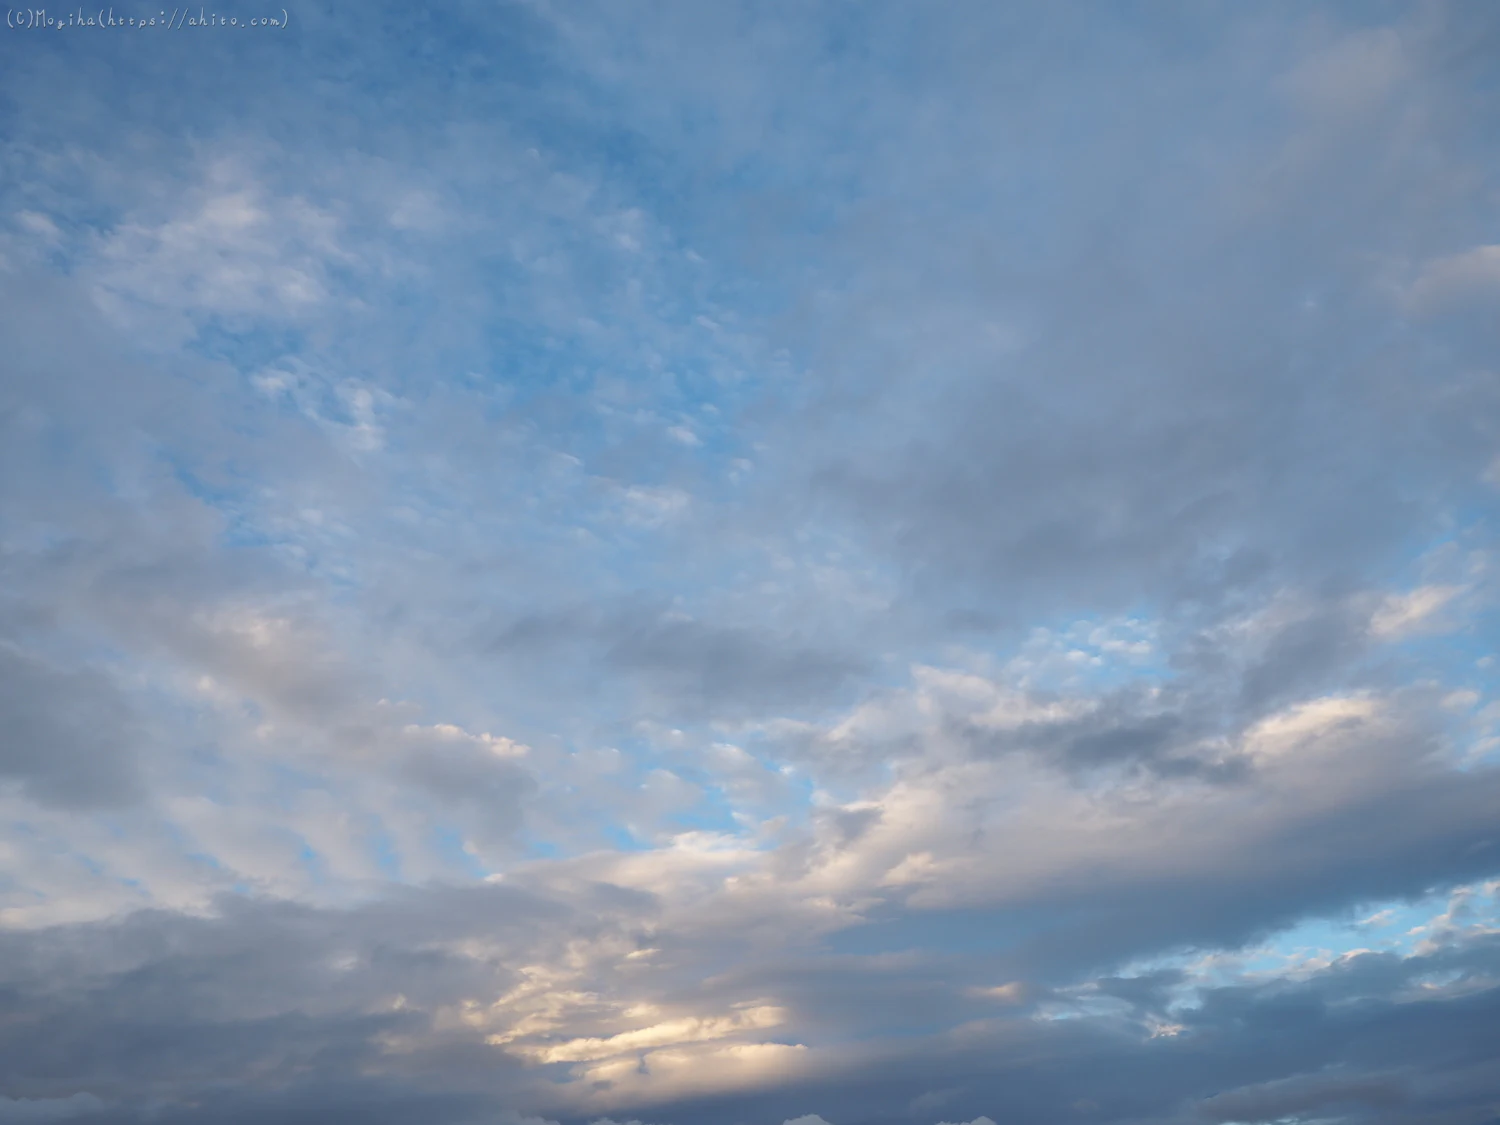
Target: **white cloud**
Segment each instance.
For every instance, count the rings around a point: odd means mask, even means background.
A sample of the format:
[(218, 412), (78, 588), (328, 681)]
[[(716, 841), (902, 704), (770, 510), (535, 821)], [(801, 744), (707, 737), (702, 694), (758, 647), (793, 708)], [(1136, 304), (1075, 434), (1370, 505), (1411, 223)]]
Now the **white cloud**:
[(93, 271), (99, 305), (121, 323), (173, 334), (150, 341), (157, 344), (174, 342), (191, 331), (190, 320), (204, 316), (300, 321), (333, 297), (329, 268), (351, 264), (354, 256), (341, 245), (339, 219), (298, 195), (276, 196), (256, 182), (253, 172), (239, 161), (223, 159), (209, 165), (199, 183), (180, 196), (185, 202), (176, 214), (161, 218), (141, 214), (124, 220), (99, 242)]
[[(643, 1050), (702, 1042), (777, 1026), (784, 1021), (785, 1012), (772, 1006), (757, 1006), (724, 1016), (688, 1016), (601, 1038), (576, 1039), (552, 1045), (521, 1045), (510, 1048), (540, 1062), (586, 1062), (606, 1059)], [(511, 1037), (496, 1037), (491, 1042), (515, 1044)]]
[(1426, 585), (1403, 594), (1388, 595), (1377, 607), (1371, 619), (1371, 632), (1382, 640), (1393, 640), (1419, 632), (1442, 632), (1446, 627), (1439, 615), (1440, 611), (1459, 595), (1465, 592), (1463, 587), (1448, 585)]

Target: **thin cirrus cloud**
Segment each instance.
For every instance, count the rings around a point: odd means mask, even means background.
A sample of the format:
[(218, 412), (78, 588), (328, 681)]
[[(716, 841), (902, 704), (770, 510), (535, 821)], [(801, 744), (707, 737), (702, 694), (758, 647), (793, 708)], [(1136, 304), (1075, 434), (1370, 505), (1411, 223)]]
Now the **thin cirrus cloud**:
[(1490, 1045), (1500, 1033), (1500, 705), (1495, 698), (1496, 277), (1493, 16), (1478, 7), (601, 4), (350, 8), (320, 0), (279, 28), (207, 28), (124, 36), (85, 26), (3, 36), (0, 217), (0, 1122), (436, 1122), (440, 1125), (1336, 1122), (1342, 1125), (1492, 1125), (1500, 1106)]

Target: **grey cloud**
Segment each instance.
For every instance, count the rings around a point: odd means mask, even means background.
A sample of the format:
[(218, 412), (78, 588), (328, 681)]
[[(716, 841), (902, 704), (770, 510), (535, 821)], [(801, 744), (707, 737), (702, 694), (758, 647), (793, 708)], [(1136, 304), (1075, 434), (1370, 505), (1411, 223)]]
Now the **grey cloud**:
[(661, 621), (638, 628), (626, 628), (608, 649), (607, 664), (620, 671), (642, 675), (671, 700), (711, 711), (721, 701), (733, 706), (793, 705), (826, 696), (862, 667), (861, 660), (749, 629), (693, 622)]
[[(1500, 1017), (1493, 980), (1496, 952), (1493, 939), (1480, 939), (1463, 950), (1407, 960), (1368, 953), (1318, 974), (1308, 981), (1207, 990), (1198, 1008), (1173, 1015), (1186, 1029), (1173, 1036), (1150, 1038), (1135, 1014), (1037, 1023), (1006, 1017), (975, 1021), (956, 1032), (917, 1039), (873, 1038), (847, 1054), (834, 1073), (792, 1089), (651, 1109), (686, 1125), (721, 1119), (727, 1113), (768, 1121), (815, 1104), (829, 1120), (912, 1122), (906, 1105), (929, 1090), (944, 1089), (943, 1120), (988, 1117), (1028, 1125), (1078, 1119), (1111, 1122), (1275, 1121), (1299, 1110), (1332, 1113), (1353, 1125), (1488, 1125), (1494, 1118), (1485, 1058)], [(1413, 979), (1444, 972), (1475, 973), (1491, 985), (1471, 995), (1412, 1002), (1399, 996)]]
[(104, 1108), (104, 1103), (89, 1093), (77, 1093), (64, 1098), (44, 1099), (16, 1099), (0, 1097), (0, 1121), (12, 1125), (61, 1121), (95, 1113)]
[(520, 822), (524, 799), (536, 791), (536, 782), (519, 763), (498, 758), (490, 748), (470, 738), (458, 739), (428, 733), (401, 738), (396, 768), (400, 775), (422, 787), (450, 807), (466, 807), (478, 814), (483, 831), (492, 838), (505, 836)]
[[(1169, 620), (1164, 635), (1155, 640), (1150, 667), (1137, 681), (1109, 689), (1022, 687), (1013, 689), (1031, 712), (1061, 706), (1065, 713), (1057, 717), (995, 718), (969, 702), (930, 708), (931, 724), (919, 730), (898, 725), (891, 731), (864, 728), (835, 740), (804, 735), (788, 739), (786, 752), (821, 767), (919, 757), (930, 742), (954, 740), (980, 759), (1003, 754), (1029, 754), (1085, 781), (1102, 770), (1139, 769), (1163, 778), (1193, 777), (1222, 784), (1244, 782), (1251, 765), (1236, 744), (1257, 722), (1309, 698), (1367, 690), (1397, 693), (1402, 708), (1429, 712), (1434, 701), (1419, 691), (1401, 690), (1413, 672), (1402, 654), (1384, 647), (1370, 626), (1380, 603), (1371, 591), (1337, 589), (1293, 595), (1207, 628)], [(998, 675), (998, 684), (1026, 684), (1031, 674), (1024, 670)], [(903, 694), (874, 692), (867, 699), (873, 705)]]
[(107, 676), (97, 671), (57, 669), (0, 641), (0, 777), (18, 782), (30, 797), (47, 803), (80, 808), (114, 805), (131, 799), (141, 791), (135, 763), (135, 744), (142, 734), (137, 716)]
[(1243, 672), (1240, 683), (1241, 706), (1253, 713), (1317, 690), (1368, 651), (1368, 613), (1346, 603), (1317, 605), (1312, 612), (1276, 631), (1263, 650)]
[(1100, 993), (1127, 1001), (1137, 1010), (1149, 1013), (1164, 1013), (1172, 997), (1172, 991), (1183, 982), (1185, 975), (1181, 969), (1166, 969), (1153, 971), (1130, 977), (1104, 977), (1092, 982)]
[(1128, 689), (1104, 697), (1095, 708), (1079, 718), (1052, 721), (1030, 720), (999, 730), (987, 728), (967, 718), (950, 720), (947, 726), (980, 755), (1023, 751), (1035, 754), (1074, 774), (1086, 776), (1094, 770), (1125, 765), (1140, 766), (1162, 777), (1195, 776), (1228, 783), (1244, 775), (1245, 765), (1239, 758), (1204, 758), (1195, 743), (1214, 730), (1193, 700), (1174, 699), (1171, 692), (1165, 704), (1141, 689)]
[[(502, 990), (514, 976), (497, 960), (468, 957), (453, 949), (454, 942), (482, 940), (496, 950), (544, 949), (559, 924), (573, 925), (568, 907), (507, 888), (416, 892), (348, 911), (321, 911), (279, 903), (224, 900), (220, 917), (206, 920), (145, 911), (118, 922), (0, 936), (5, 952), (1, 975), (7, 995), (0, 1081), (23, 1097), (57, 1097), (80, 1086), (109, 1101), (142, 1102), (160, 1096), (185, 1120), (215, 1120), (212, 1102), (235, 1089), (235, 1097), (271, 1097), (316, 1075), (314, 1089), (358, 1088), (368, 1067), (394, 1073), (448, 1051), (460, 1073), (479, 1061), (466, 1057), (465, 1036), (435, 1032), (429, 1024), (435, 1007)], [(419, 1034), (419, 1055), (389, 1057), (379, 1044), (381, 1034)], [(509, 1064), (490, 1050), (483, 1065), (493, 1079), (505, 1073)], [(190, 1111), (198, 1096), (208, 1096), (209, 1106)], [(436, 1093), (411, 1090), (411, 1096), (441, 1100)]]
[(1293, 922), (1298, 916), (1336, 912), (1369, 901), (1418, 895), (1427, 889), (1492, 873), (1499, 844), (1487, 808), (1500, 798), (1500, 782), (1490, 776), (1477, 785), (1469, 778), (1414, 775), (1392, 783), (1392, 787), (1324, 814), (1277, 826), (1249, 827), (1235, 854), (1217, 853), (1213, 867), (1205, 865), (1195, 874), (1172, 870), (1171, 849), (1192, 849), (1191, 839), (1164, 845), (1159, 872), (1139, 879), (1105, 877), (1081, 886), (1058, 887), (1038, 914), (1078, 912), (1043, 936), (1023, 942), (1022, 961), (1056, 972), (1069, 965), (1111, 963), (1127, 955), (1148, 955), (1151, 948), (1232, 945)]
[(1351, 1109), (1379, 1109), (1404, 1103), (1408, 1097), (1402, 1083), (1394, 1079), (1365, 1076), (1350, 1078), (1334, 1074), (1273, 1081), (1213, 1096), (1199, 1104), (1198, 1113), (1206, 1120), (1216, 1122), (1253, 1122), (1270, 1121), (1318, 1111), (1346, 1112)]
[[(1246, 85), (1165, 118), (1144, 108), (1180, 81), (1198, 88), (1210, 57), (1234, 55), (1242, 28), (1226, 26), (1192, 57), (1165, 58), (1132, 73), (1111, 70), (1069, 87), (1070, 131), (1123, 145), (1104, 175), (1093, 164), (1098, 154), (1056, 155), (1071, 198), (1034, 215), (1030, 238), (1012, 235), (1023, 170), (1003, 158), (1006, 138), (1049, 110), (994, 95), (982, 110), (966, 101), (961, 113), (992, 128), (997, 157), (969, 156), (996, 201), (950, 232), (908, 218), (943, 185), (895, 183), (902, 206), (849, 217), (838, 277), (862, 279), (825, 299), (806, 344), (824, 375), (826, 399), (797, 438), (821, 513), (843, 512), (869, 543), (903, 561), (916, 597), (1012, 621), (1085, 605), (1102, 613), (1144, 603), (1171, 612), (1218, 614), (1226, 602), (1291, 579), (1311, 585), (1374, 573), (1438, 530), (1445, 506), (1482, 498), (1476, 482), (1490, 453), (1495, 387), (1464, 372), (1478, 352), (1447, 360), (1436, 338), (1403, 323), (1370, 272), (1369, 260), (1486, 237), (1483, 201), (1455, 193), (1439, 167), (1464, 167), (1480, 143), (1435, 57), (1452, 41), (1422, 42), (1423, 28), (1402, 27), (1423, 67), (1408, 94), (1431, 108), (1421, 140), (1436, 163), (1408, 159), (1415, 137), (1372, 126), (1328, 147), (1290, 131), (1164, 177), (1161, 146), (1215, 146), (1215, 137), (1247, 132), (1247, 122), (1218, 117), (1266, 102), (1268, 91)], [(930, 152), (916, 122), (894, 104), (882, 124), (903, 138), (902, 161)], [(996, 351), (985, 335), (997, 324), (1019, 342)], [(1362, 340), (1357, 361), (1339, 358), (1348, 340)], [(1289, 155), (1303, 142), (1314, 147), (1305, 161)], [(1075, 25), (1070, 33), (1091, 44), (1093, 31)], [(1116, 120), (1127, 103), (1140, 111), (1129, 121)], [(1150, 183), (1154, 202), (1130, 195)], [(1283, 252), (1266, 251), (1271, 231)]]
[[(440, 1032), (427, 1023), (435, 1009), (465, 998), (495, 996), (516, 980), (509, 966), (555, 951), (575, 938), (652, 920), (650, 900), (581, 884), (543, 896), (505, 887), (410, 892), (347, 912), (228, 900), (215, 920), (151, 912), (106, 925), (72, 926), (0, 937), (7, 1016), (3, 1027), (6, 1088), (21, 1097), (63, 1099), (84, 1088), (110, 1104), (103, 1121), (173, 1120), (188, 1125), (254, 1120), (430, 1120), (471, 1125), (513, 1108), (577, 1123), (537, 1074), (515, 1066), (464, 1030)], [(1162, 1015), (1164, 994), (1181, 983), (1172, 973), (1099, 980), (1099, 991), (1123, 1002), (1126, 1014), (1038, 1024), (1029, 1018), (1049, 990), (1032, 990), (1001, 1006), (964, 995), (962, 985), (987, 978), (983, 959), (926, 956), (814, 960), (790, 976), (785, 966), (693, 981), (694, 965), (729, 957), (730, 950), (660, 935), (680, 968), (681, 998), (697, 1003), (744, 994), (752, 986), (793, 1001), (792, 1034), (828, 1052), (823, 1076), (726, 1098), (675, 1100), (635, 1108), (642, 1119), (694, 1125), (731, 1117), (748, 1122), (783, 1120), (815, 1107), (830, 1120), (912, 1123), (905, 1107), (936, 1087), (948, 1090), (943, 1119), (979, 1117), (1042, 1125), (1088, 1100), (1099, 1121), (1226, 1119), (1228, 1109), (1348, 1104), (1358, 1125), (1483, 1121), (1485, 1044), (1496, 1034), (1496, 939), (1491, 935), (1452, 943), (1410, 960), (1372, 953), (1347, 959), (1307, 980), (1205, 990), (1196, 1009), (1170, 1015), (1187, 1029), (1174, 1038), (1146, 1039), (1142, 1018)], [(1432, 978), (1475, 985), (1411, 999), (1412, 987)], [(382, 1036), (419, 1035), (415, 1053), (386, 1053)], [(476, 941), (484, 955), (461, 951)]]
[(622, 608), (572, 609), (527, 614), (487, 629), (483, 645), (500, 659), (534, 661), (546, 659), (563, 662), (566, 668), (583, 667), (587, 676), (635, 683), (644, 693), (648, 712), (668, 717), (739, 717), (769, 708), (825, 703), (849, 680), (868, 666), (864, 660), (806, 639), (752, 626), (691, 619), (648, 605), (628, 605)]
[[(1309, 916), (1327, 916), (1369, 901), (1408, 897), (1494, 872), (1499, 844), (1491, 811), (1500, 796), (1495, 770), (1456, 771), (1443, 763), (1445, 716), (1417, 694), (1391, 700), (1392, 715), (1378, 723), (1325, 726), (1267, 760), (1256, 747), (1254, 729), (1229, 732), (1227, 755), (1198, 760), (1179, 747), (1145, 739), (1126, 695), (1105, 706), (1103, 719), (1022, 730), (1000, 747), (1018, 754), (1030, 745), (1045, 761), (1072, 772), (1109, 814), (1130, 817), (1131, 801), (1114, 804), (1092, 775), (1099, 758), (1079, 760), (1077, 746), (1118, 752), (1107, 763), (1145, 766), (1148, 783), (1126, 776), (1131, 792), (1146, 784), (1169, 804), (1134, 827), (1118, 826), (1097, 850), (1069, 851), (1089, 833), (1011, 832), (979, 815), (989, 802), (1005, 802), (1004, 781), (982, 782), (964, 764), (954, 767), (966, 784), (933, 789), (951, 803), (951, 835), (933, 834), (910, 846), (957, 858), (995, 881), (994, 891), (978, 873), (923, 885), (927, 909), (899, 906), (904, 893), (895, 889), (864, 911), (864, 919), (827, 939), (836, 950), (892, 954), (926, 948), (951, 953), (984, 951), (1001, 979), (1062, 981), (1085, 965), (1103, 969), (1161, 949), (1231, 947)], [(774, 861), (785, 879), (798, 879), (842, 862), (859, 863), (880, 811), (821, 818), (828, 831), (784, 846)], [(921, 751), (906, 750), (908, 784), (923, 784)], [(967, 746), (985, 760), (994, 754), (996, 740), (988, 733)], [(958, 905), (944, 899), (949, 883), (962, 886)], [(929, 704), (938, 727), (953, 721)], [(1145, 725), (1154, 740), (1163, 729)]]

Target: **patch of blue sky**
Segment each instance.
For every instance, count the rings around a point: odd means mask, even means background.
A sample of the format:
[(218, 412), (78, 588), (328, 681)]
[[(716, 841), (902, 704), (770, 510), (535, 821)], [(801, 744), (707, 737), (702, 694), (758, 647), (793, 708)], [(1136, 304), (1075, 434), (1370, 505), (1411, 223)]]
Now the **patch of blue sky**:
[(621, 852), (640, 852), (652, 850), (655, 846), (651, 840), (641, 838), (625, 824), (606, 821), (598, 825), (599, 835), (614, 849)]
[(297, 854), (299, 863), (316, 886), (326, 886), (330, 881), (330, 875), (327, 863), (323, 856), (305, 840), (300, 840)]
[(393, 838), (381, 827), (377, 827), (371, 834), (367, 845), (378, 870), (391, 881), (400, 881), (403, 877), (403, 867), (398, 849)]
[(1165, 969), (1182, 969), (1187, 975), (1175, 991), (1174, 1010), (1196, 1007), (1198, 990), (1283, 979), (1299, 979), (1323, 970), (1342, 958), (1363, 952), (1384, 953), (1405, 958), (1421, 954), (1425, 946), (1464, 932), (1500, 932), (1500, 883), (1483, 883), (1436, 891), (1415, 899), (1366, 904), (1333, 916), (1307, 918), (1261, 941), (1236, 950), (1187, 950), (1137, 963), (1123, 970), (1120, 976), (1133, 977)]
[(185, 350), (209, 360), (226, 363), (242, 375), (247, 376), (273, 365), (284, 356), (302, 354), (310, 348), (306, 335), (300, 328), (261, 320), (255, 323), (229, 322), (219, 317), (209, 317), (198, 323), (194, 337), (184, 345)]
[(1428, 582), (1463, 584), (1476, 578), (1475, 565), (1490, 550), (1493, 539), (1492, 525), (1500, 508), (1500, 493), (1477, 479), (1457, 489), (1450, 499), (1450, 505), (1404, 542), (1377, 559), (1367, 575), (1374, 582), (1394, 593)]
[(1456, 686), (1467, 684), (1492, 684), (1497, 673), (1496, 660), (1485, 661), (1500, 654), (1500, 611), (1468, 608), (1464, 613), (1462, 627), (1412, 635), (1384, 645), (1382, 651), (1402, 655), (1423, 666), (1441, 673), (1445, 681), (1451, 676)]
[(440, 826), (432, 829), (430, 835), (437, 853), (453, 870), (473, 879), (483, 879), (494, 873), (479, 857), (461, 831), (452, 827)]
[[(702, 309), (689, 308), (678, 323), (666, 322), (660, 328), (675, 338), (661, 341), (650, 337), (622, 342), (634, 352), (621, 355), (618, 338), (582, 342), (589, 350), (580, 357), (579, 389), (593, 394), (593, 408), (606, 417), (612, 405), (620, 411), (615, 417), (640, 417), (643, 409), (662, 419), (696, 418), (700, 421), (717, 411), (726, 425), (739, 408), (777, 372), (759, 364), (753, 351), (746, 355), (736, 344), (717, 342)], [(742, 441), (737, 434), (728, 434), (723, 440)]]
[(564, 854), (563, 849), (554, 842), (545, 839), (532, 830), (528, 829), (523, 829), (516, 835), (524, 850), (523, 859), (551, 859), (560, 858)]
[[(192, 464), (184, 455), (168, 447), (159, 445), (153, 449), (157, 460), (169, 468), (172, 476), (191, 496), (218, 512), (225, 522), (223, 538), (226, 545), (267, 546), (274, 541), (253, 523), (252, 509), (254, 492), (259, 482), (243, 474), (214, 472), (211, 480), (201, 465)], [(123, 489), (134, 491), (134, 482), (126, 482)], [(121, 491), (117, 483), (116, 494)]]
[[(179, 825), (168, 819), (163, 819), (159, 826), (159, 830), (174, 847), (176, 853), (189, 863), (196, 865), (218, 875), (226, 875), (232, 873), (232, 868), (210, 852), (202, 850), (197, 846), (197, 842)], [(247, 893), (242, 889), (245, 885), (236, 883), (231, 889), (236, 893)], [(223, 802), (212, 801), (217, 805)]]
[[(512, 300), (508, 290), (539, 286), (522, 265), (510, 262), (488, 266), (481, 281), (489, 292), (490, 307), (473, 351), (465, 357), (465, 366), (476, 369), (512, 393), (518, 403), (526, 402), (526, 396), (563, 390), (583, 391), (590, 385), (598, 371), (615, 369), (630, 361), (630, 354), (598, 348), (591, 337), (606, 335), (617, 350), (621, 342), (616, 334), (593, 322), (581, 322), (568, 317), (558, 324), (559, 313), (547, 311), (540, 294)], [(567, 300), (588, 305), (569, 292)]]
[(1493, 611), (1468, 609), (1464, 611), (1465, 626), (1461, 629), (1414, 635), (1383, 646), (1369, 658), (1372, 664), (1395, 657), (1403, 662), (1409, 683), (1412, 677), (1421, 677), (1449, 692), (1444, 701), (1448, 713), (1444, 728), (1454, 752), (1456, 769), (1472, 769), (1482, 765), (1500, 749), (1495, 739), (1500, 718), (1493, 710), (1500, 697), (1500, 617)]
[(730, 834), (736, 834), (743, 830), (743, 824), (735, 817), (736, 807), (723, 790), (716, 786), (703, 786), (702, 795), (692, 808), (667, 813), (664, 819), (667, 826), (683, 830)]
[(1107, 616), (1093, 614), (1056, 616), (1052, 621), (1034, 626), (1024, 638), (1003, 648), (976, 649), (985, 664), (1003, 670), (1003, 674), (1034, 690), (1101, 693), (1135, 683), (1161, 685), (1177, 677), (1161, 622), (1141, 606), (1129, 612)]
[[(746, 746), (759, 763), (779, 776), (778, 787), (783, 793), (782, 799), (763, 811), (773, 817), (784, 817), (788, 826), (798, 828), (808, 826), (819, 804), (818, 797), (823, 787), (813, 773), (779, 761), (765, 752), (755, 753), (751, 742)], [(858, 790), (852, 790), (847, 794), (837, 794), (838, 799), (852, 799), (860, 795)]]
[(105, 862), (82, 850), (75, 848), (60, 849), (66, 856), (90, 874), (99, 878), (108, 878), (108, 872)]
[(1076, 988), (1058, 990), (1054, 997), (1037, 1004), (1034, 1015), (1036, 1019), (1048, 1022), (1075, 1020), (1093, 1020), (1115, 1018), (1128, 1015), (1133, 1011), (1133, 1006), (1125, 999), (1094, 991), (1090, 985)]
[(713, 770), (698, 767), (693, 752), (664, 750), (641, 740), (619, 746), (624, 769), (615, 781), (621, 790), (638, 793), (670, 774), (697, 792), (690, 804), (662, 810), (653, 822), (634, 820), (627, 807), (616, 812), (614, 821), (601, 809), (593, 819), (606, 840), (618, 845), (621, 840), (629, 840), (628, 851), (648, 848), (664, 834), (670, 835), (680, 831), (702, 831), (731, 834), (742, 832), (744, 825), (735, 814), (741, 811), (718, 783)]

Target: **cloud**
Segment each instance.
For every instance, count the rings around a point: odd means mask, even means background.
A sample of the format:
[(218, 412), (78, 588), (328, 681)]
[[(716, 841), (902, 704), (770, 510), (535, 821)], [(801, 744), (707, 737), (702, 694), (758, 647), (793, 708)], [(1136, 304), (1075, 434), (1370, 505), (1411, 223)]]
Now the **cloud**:
[(1417, 310), (1428, 311), (1443, 305), (1493, 294), (1500, 286), (1500, 246), (1484, 245), (1459, 253), (1442, 257), (1425, 264), (1409, 292), (1408, 299)]
[(62, 671), (6, 645), (0, 649), (0, 776), (19, 781), (27, 794), (49, 803), (78, 807), (118, 804), (137, 795), (139, 784), (134, 767), (133, 743), (139, 738), (138, 721), (105, 675), (96, 671)]
[(105, 1107), (99, 1098), (87, 1093), (79, 1093), (62, 1098), (20, 1099), (0, 1098), (0, 1120), (9, 1123), (37, 1123), (67, 1120), (99, 1112)]
[(900, 5), (451, 4), (435, 10), (312, 2), (285, 31), (114, 38), (86, 29), (4, 39), (0, 138), (0, 749), (0, 1120), (628, 1125), (1266, 1121), (1335, 1116), (1346, 1125), (1474, 1125), (1492, 1115), (1499, 976), (1495, 663), (1493, 283), (1493, 14), (1438, 6), (1387, 17), (1339, 8), (1093, 12), (965, 3), (915, 17)]
[(1406, 1101), (1405, 1094), (1399, 1081), (1362, 1078), (1317, 1077), (1274, 1081), (1217, 1095), (1199, 1104), (1199, 1116), (1210, 1121), (1252, 1121), (1281, 1119), (1302, 1112), (1345, 1108), (1352, 1106), (1384, 1107)]
[(131, 222), (119, 224), (100, 249), (99, 301), (116, 317), (127, 317), (132, 306), (141, 305), (171, 311), (235, 317), (264, 316), (300, 318), (328, 298), (327, 265), (348, 257), (336, 243), (336, 220), (299, 199), (263, 201), (253, 185), (247, 185), (247, 170), (225, 160), (209, 168), (206, 182), (187, 212), (153, 225)]
[(782, 1014), (774, 1007), (762, 1006), (728, 1016), (713, 1018), (690, 1017), (665, 1022), (604, 1038), (580, 1039), (530, 1050), (542, 1062), (586, 1062), (613, 1058), (643, 1050), (723, 1038), (742, 1031), (773, 1027), (780, 1023)]
[(483, 643), (488, 652), (510, 664), (519, 655), (549, 654), (554, 661), (585, 662), (595, 670), (589, 674), (640, 685), (654, 708), (667, 716), (738, 715), (751, 708), (792, 705), (828, 696), (864, 666), (857, 656), (819, 645), (816, 640), (748, 624), (699, 620), (684, 612), (628, 603), (613, 607), (569, 607), (548, 613), (531, 612), (488, 628)]
[(1407, 48), (1400, 31), (1390, 26), (1362, 30), (1343, 36), (1300, 62), (1283, 80), (1285, 90), (1313, 110), (1338, 115), (1363, 109), (1389, 95), (1408, 74)]

